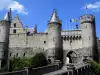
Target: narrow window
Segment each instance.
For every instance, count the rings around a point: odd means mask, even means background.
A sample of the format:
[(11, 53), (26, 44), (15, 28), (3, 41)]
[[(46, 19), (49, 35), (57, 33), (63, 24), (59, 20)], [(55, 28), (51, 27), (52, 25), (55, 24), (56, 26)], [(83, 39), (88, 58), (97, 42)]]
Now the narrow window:
[(27, 35), (31, 34), (29, 33), (31, 32), (27, 32)]
[(18, 56), (18, 53), (15, 55)]
[(76, 40), (78, 40), (78, 36), (76, 36)]
[(67, 40), (69, 40), (69, 36), (68, 35)]
[(89, 39), (90, 41), (90, 36)]
[(25, 56), (25, 53), (22, 55)]
[(4, 55), (5, 57), (5, 53), (4, 51)]
[(65, 42), (66, 40), (66, 35), (64, 38)]
[(73, 40), (75, 40), (75, 36), (73, 36)]
[(10, 55), (11, 57), (11, 52)]
[(16, 33), (16, 30), (14, 28), (13, 33)]
[(54, 39), (53, 37), (53, 41), (54, 43)]
[(81, 38), (81, 36), (79, 36), (79, 41)]
[(87, 26), (86, 27), (87, 29)]
[(16, 27), (16, 23), (14, 23), (14, 27)]
[(44, 41), (44, 44), (46, 44), (46, 41)]

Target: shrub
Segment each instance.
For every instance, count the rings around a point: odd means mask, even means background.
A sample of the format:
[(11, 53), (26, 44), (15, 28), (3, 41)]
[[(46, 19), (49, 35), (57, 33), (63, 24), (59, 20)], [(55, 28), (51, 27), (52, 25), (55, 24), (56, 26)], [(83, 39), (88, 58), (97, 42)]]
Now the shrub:
[(92, 69), (92, 70), (96, 75), (100, 75), (100, 63), (98, 63), (95, 61), (88, 61), (89, 64), (90, 62)]
[(19, 58), (20, 57), (16, 58), (13, 58), (10, 62), (10, 68), (13, 68), (11, 69), (12, 71), (24, 69), (24, 67), (30, 67), (31, 65), (31, 60), (25, 57)]
[(32, 66), (32, 67), (36, 68), (37, 67), (46, 66), (47, 65), (47, 61), (45, 55), (43, 53), (39, 53), (37, 54), (33, 57), (31, 62)]
[(38, 67), (45, 66), (47, 65), (47, 61), (45, 55), (42, 53), (37, 53), (34, 57), (30, 58), (25, 57), (19, 58), (20, 57), (16, 58), (12, 58), (14, 59), (10, 60), (10, 64), (9, 71), (13, 71), (20, 70), (24, 69), (26, 67), (30, 67), (34, 68)]

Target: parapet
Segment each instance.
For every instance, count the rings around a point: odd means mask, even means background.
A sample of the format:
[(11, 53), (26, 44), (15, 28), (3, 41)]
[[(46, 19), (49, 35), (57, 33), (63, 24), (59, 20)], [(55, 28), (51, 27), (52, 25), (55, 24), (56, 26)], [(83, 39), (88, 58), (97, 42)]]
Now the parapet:
[(82, 39), (82, 35), (76, 35), (72, 36), (62, 36), (62, 39), (66, 41), (67, 40), (69, 41), (72, 40), (70, 41), (75, 40), (81, 40)]
[(83, 23), (94, 23), (95, 21), (95, 16), (94, 16), (90, 14), (87, 14), (80, 17), (80, 21), (81, 25)]
[(0, 25), (8, 25), (9, 21), (5, 20), (1, 20), (0, 23)]

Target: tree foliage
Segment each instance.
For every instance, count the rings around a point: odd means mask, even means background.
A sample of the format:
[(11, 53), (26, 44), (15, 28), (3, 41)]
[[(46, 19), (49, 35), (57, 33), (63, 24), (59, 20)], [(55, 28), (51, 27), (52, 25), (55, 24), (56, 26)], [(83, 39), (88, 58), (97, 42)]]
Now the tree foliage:
[(28, 58), (24, 57), (20, 58), (19, 57), (17, 58), (13, 58), (10, 62), (11, 67), (9, 68), (12, 68), (13, 71), (18, 70), (24, 69), (24, 67), (30, 67), (31, 66), (30, 62), (31, 64), (31, 60)]
[(100, 63), (98, 63), (95, 61), (88, 61), (89, 64), (90, 62), (92, 69), (92, 70), (96, 75), (100, 75)]
[(32, 66), (32, 67), (36, 68), (37, 67), (46, 66), (47, 65), (47, 61), (45, 55), (43, 53), (39, 53), (37, 54), (33, 57), (31, 62)]
[(42, 53), (37, 53), (34, 57), (30, 58), (25, 57), (19, 58), (21, 57), (14, 58), (11, 60), (10, 61), (10, 71), (21, 70), (25, 68), (26, 67), (30, 67), (34, 68), (38, 67), (45, 66), (47, 65), (47, 61), (45, 55)]

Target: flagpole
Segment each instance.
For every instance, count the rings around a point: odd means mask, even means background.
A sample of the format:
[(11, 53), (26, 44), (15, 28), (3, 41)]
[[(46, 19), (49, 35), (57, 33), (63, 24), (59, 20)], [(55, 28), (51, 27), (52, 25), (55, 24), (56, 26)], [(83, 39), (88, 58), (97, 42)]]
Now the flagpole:
[(69, 36), (70, 34), (70, 21), (68, 22), (69, 24), (68, 23), (69, 26)]
[(73, 25), (71, 25), (72, 27), (72, 35), (73, 33)]
[(65, 30), (67, 30), (67, 19), (66, 21)]
[(88, 11), (87, 12), (88, 9), (86, 4), (85, 8), (86, 12), (85, 11), (86, 15)]
[(65, 32), (67, 36), (68, 25), (67, 27), (67, 19), (66, 21), (66, 29)]
[(67, 23), (68, 29), (67, 30), (69, 36), (69, 20)]
[(69, 31), (70, 29), (70, 20), (69, 22)]

